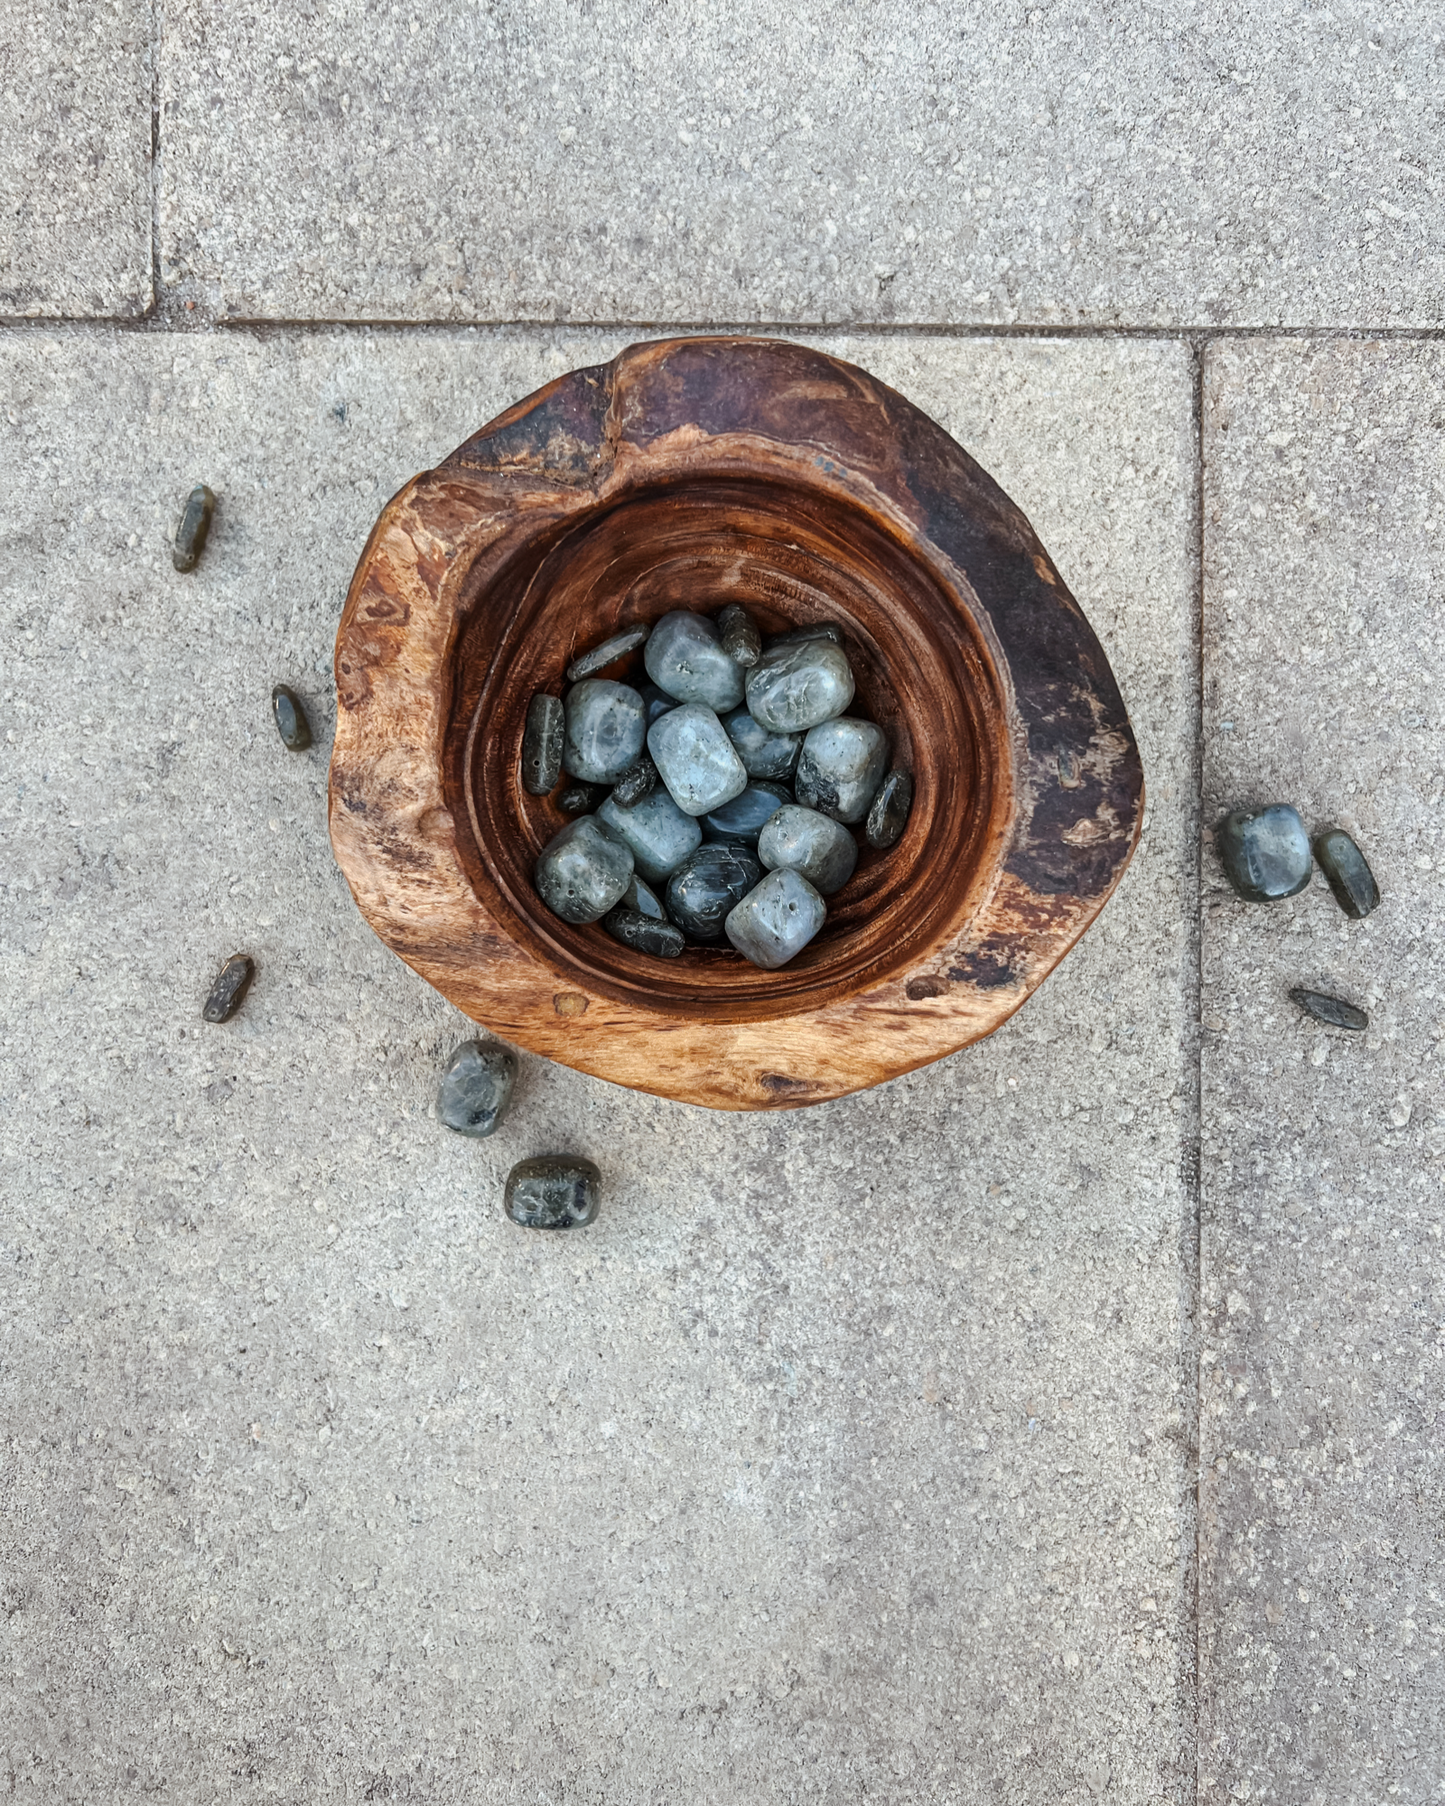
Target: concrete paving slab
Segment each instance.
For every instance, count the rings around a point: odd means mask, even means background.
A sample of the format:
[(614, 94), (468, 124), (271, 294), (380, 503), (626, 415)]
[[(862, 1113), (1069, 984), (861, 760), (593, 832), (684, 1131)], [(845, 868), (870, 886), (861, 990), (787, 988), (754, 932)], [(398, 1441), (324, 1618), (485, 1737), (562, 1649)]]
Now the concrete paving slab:
[[(0, 557), (11, 657), (0, 692), (6, 873), (0, 1132), (11, 1200), (4, 1233), (1, 1744), (13, 1792), (62, 1802), (149, 1788), (186, 1800), (1006, 1801), (1191, 1798), (1192, 1358), (1185, 1307), (1193, 1216), (1183, 1171), (1193, 1132), (1188, 1056), (1194, 687), (1191, 356), (1175, 344), (828, 340), (899, 384), (961, 435), (1026, 508), (1103, 635), (1135, 714), (1153, 799), (1141, 853), (1101, 923), (1017, 1018), (985, 1045), (867, 1095), (799, 1113), (728, 1117), (659, 1102), (525, 1058), (513, 1115), (491, 1142), (463, 1143), (429, 1116), (439, 1065), (468, 1026), (367, 933), (329, 859), (323, 816), (331, 638), (349, 568), (384, 497), (510, 400), (621, 341), (578, 332), (180, 334), (34, 331), (0, 340), (9, 413), (0, 461), (11, 502)], [(502, 1220), (499, 1185), (516, 1158), (560, 1148), (595, 1157), (607, 1188), (598, 1225), (568, 1239), (533, 1237)], [(220, 495), (211, 546), (192, 577), (171, 571), (167, 543), (185, 491), (205, 479)], [(250, 1001), (229, 1026), (198, 1020), (212, 971), (237, 947), (259, 962)], [(312, 754), (287, 754), (268, 723), (267, 694), (280, 678), (308, 699), (319, 731)]]
[[(1342, 914), (1320, 875), (1295, 899), (1263, 907), (1238, 902), (1207, 852), (1204, 922), (1204, 1379), (1201, 1589), (1202, 1798), (1339, 1805), (1440, 1799), (1445, 1766), (1439, 1357), (1445, 1145), (1440, 947), (1445, 926), (1445, 729), (1439, 587), (1445, 540), (1445, 353), (1438, 344), (1254, 341), (1210, 349), (1205, 402), (1207, 579), (1205, 629), (1206, 822), (1239, 803), (1291, 801), (1312, 830), (1340, 824), (1360, 842), (1384, 897), (1363, 922)], [(1287, 995), (1297, 985), (1341, 996), (1369, 1011), (1369, 1031), (1356, 1035), (1307, 1020)]]
[(868, 7), (608, 1), (577, 11), (517, 0), (482, 11), (451, 3), (415, 14), (348, 1), (303, 13), (252, 0), (225, 8), (168, 0), (163, 6), (163, 248), (165, 284), (220, 312), (272, 318), (1162, 324), (1439, 324), (1445, 317), (1445, 173), (1439, 149), (1445, 70), (1429, 9), (1389, 0), (1329, 12), (1311, 6), (1119, 9), (1096, 0), (1046, 8), (889, 0)]
[(151, 10), (142, 0), (108, 0), (82, 6), (71, 0), (0, 0), (0, 67), (5, 98), (5, 126), (0, 135), (0, 314), (122, 317), (142, 313), (151, 303)]

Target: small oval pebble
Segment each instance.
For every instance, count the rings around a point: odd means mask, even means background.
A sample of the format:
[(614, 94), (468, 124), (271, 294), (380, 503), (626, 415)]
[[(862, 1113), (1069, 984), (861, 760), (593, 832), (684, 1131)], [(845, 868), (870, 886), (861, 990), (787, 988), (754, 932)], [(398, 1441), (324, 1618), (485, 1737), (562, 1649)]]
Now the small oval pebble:
[(587, 783), (614, 785), (642, 753), (647, 730), (643, 700), (632, 687), (606, 679), (587, 679), (574, 685), (566, 697), (563, 765), (568, 774)]
[(722, 648), (734, 661), (746, 669), (756, 664), (761, 654), (761, 637), (758, 629), (747, 611), (737, 604), (729, 604), (720, 611), (717, 623)]
[(542, 796), (550, 794), (558, 782), (561, 774), (566, 711), (560, 699), (545, 693), (536, 693), (529, 703), (523, 739), (521, 764), (524, 789), (531, 795)]
[(577, 926), (597, 921), (618, 903), (634, 871), (634, 855), (629, 847), (606, 831), (595, 816), (582, 816), (568, 823), (539, 853), (534, 872), (535, 886), (544, 903), (562, 919)]
[(1341, 909), (1353, 919), (1363, 919), (1379, 905), (1380, 894), (1371, 869), (1352, 837), (1342, 829), (1329, 829), (1314, 840), (1314, 854)]
[(822, 897), (798, 871), (786, 868), (770, 872), (727, 916), (724, 930), (733, 947), (752, 963), (766, 970), (776, 970), (794, 957), (814, 938), (827, 916)]
[(831, 720), (811, 730), (805, 738), (795, 777), (795, 792), (798, 802), (848, 824), (860, 821), (867, 815), (887, 769), (888, 746), (886, 736), (876, 724), (852, 718)]
[(669, 917), (691, 940), (707, 943), (723, 940), (725, 917), (762, 878), (762, 867), (748, 848), (739, 845), (710, 843), (697, 848), (674, 872), (667, 887), (666, 906)]
[(896, 767), (887, 777), (878, 791), (868, 812), (864, 833), (869, 845), (880, 850), (892, 847), (901, 838), (908, 820), (913, 798), (913, 781), (909, 772)]
[(844, 825), (812, 809), (794, 804), (780, 809), (762, 829), (757, 847), (760, 861), (769, 870), (790, 869), (798, 871), (825, 898), (840, 889), (851, 876), (857, 864), (858, 848), (854, 837)]
[(602, 786), (574, 783), (565, 788), (557, 798), (558, 807), (564, 814), (577, 815), (591, 813), (601, 802), (608, 793)]
[(1363, 1010), (1333, 996), (1304, 988), (1294, 988), (1289, 993), (1290, 997), (1313, 1018), (1328, 1025), (1357, 1032), (1364, 1031), (1368, 1026), (1368, 1016)]
[(686, 943), (682, 932), (668, 922), (655, 920), (646, 915), (618, 907), (602, 918), (601, 926), (615, 938), (636, 951), (660, 958), (676, 958), (684, 952)]
[(723, 720), (723, 725), (750, 778), (783, 781), (790, 779), (796, 765), (802, 742), (800, 735), (773, 733), (760, 726), (745, 708), (730, 712)]
[(740, 793), (748, 783), (746, 770), (714, 711), (704, 705), (688, 703), (665, 715), (648, 730), (648, 748), (664, 784), (679, 808), (694, 817), (708, 813)]
[(643, 656), (648, 675), (657, 686), (680, 702), (700, 704), (722, 712), (737, 707), (743, 698), (744, 671), (720, 646), (713, 623), (700, 615), (674, 610), (657, 621)]
[(638, 803), (654, 789), (659, 781), (657, 768), (649, 755), (644, 753), (639, 758), (618, 781), (611, 792), (612, 799), (621, 807), (631, 807)]
[(511, 1049), (499, 1044), (469, 1040), (457, 1046), (443, 1071), (437, 1094), (437, 1115), (442, 1124), (457, 1133), (473, 1138), (489, 1137), (500, 1124), (508, 1109), (518, 1068), (517, 1056)]
[(1262, 903), (1285, 899), (1305, 889), (1312, 875), (1312, 848), (1301, 818), (1291, 805), (1274, 805), (1259, 810), (1230, 812), (1216, 829), (1216, 843), (1224, 872), (1238, 894), (1247, 901)]
[(651, 630), (647, 625), (640, 625), (618, 632), (587, 653), (579, 657), (567, 668), (566, 676), (569, 681), (576, 682), (588, 678), (645, 643)]
[(631, 849), (637, 869), (649, 882), (661, 882), (701, 843), (702, 829), (697, 821), (679, 809), (666, 790), (659, 787), (630, 809), (622, 809), (611, 796), (598, 807), (597, 820)]
[(534, 1157), (517, 1163), (507, 1177), (504, 1194), (504, 1211), (518, 1226), (547, 1230), (564, 1230), (583, 1227), (595, 1221), (600, 1203), (600, 1171), (592, 1162), (573, 1156), (557, 1155)]
[(227, 960), (214, 982), (202, 1010), (203, 1020), (212, 1023), (223, 1023), (230, 1019), (241, 1006), (254, 973), (254, 963), (248, 955), (234, 954)]
[(190, 493), (178, 527), (173, 547), (173, 565), (176, 571), (186, 573), (194, 570), (206, 546), (217, 497), (207, 485), (197, 485)]
[(785, 805), (792, 802), (791, 794), (781, 785), (761, 781), (750, 783), (735, 797), (702, 818), (705, 832), (711, 839), (755, 845), (765, 823)]
[(289, 751), (304, 751), (312, 745), (312, 736), (301, 699), (286, 685), (275, 685), (271, 696), (273, 716), (280, 738)]
[(760, 726), (773, 733), (803, 733), (842, 714), (855, 694), (854, 680), (843, 649), (826, 639), (815, 639), (771, 647), (746, 677), (747, 709)]

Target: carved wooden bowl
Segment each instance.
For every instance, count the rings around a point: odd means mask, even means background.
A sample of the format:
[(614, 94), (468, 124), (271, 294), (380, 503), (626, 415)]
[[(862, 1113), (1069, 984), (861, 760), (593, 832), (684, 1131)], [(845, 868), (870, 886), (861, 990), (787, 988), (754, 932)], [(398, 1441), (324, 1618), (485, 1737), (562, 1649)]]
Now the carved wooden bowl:
[[(1101, 647), (1023, 515), (939, 425), (862, 370), (802, 345), (745, 338), (692, 338), (633, 346), (608, 365), (573, 372), (513, 407), (386, 505), (350, 585), (337, 642), (338, 722), (329, 784), (332, 845), (363, 915), (392, 950), (470, 1016), (510, 1042), (596, 1075), (667, 1097), (733, 1110), (796, 1106), (854, 1091), (916, 1068), (986, 1035), (1017, 1009), (1090, 925), (1119, 880), (1137, 838), (1143, 803), (1141, 764), (1120, 695)], [(815, 941), (782, 970), (764, 973), (728, 950), (694, 949), (670, 962), (630, 951), (599, 928), (566, 925), (543, 906), (531, 883), (535, 856), (566, 818), (522, 789), (518, 753), (533, 692), (562, 693), (567, 663), (618, 629), (680, 607), (709, 612), (741, 601), (766, 633), (827, 618), (843, 626), (863, 712), (884, 726), (916, 789), (908, 830), (889, 852), (865, 850)]]

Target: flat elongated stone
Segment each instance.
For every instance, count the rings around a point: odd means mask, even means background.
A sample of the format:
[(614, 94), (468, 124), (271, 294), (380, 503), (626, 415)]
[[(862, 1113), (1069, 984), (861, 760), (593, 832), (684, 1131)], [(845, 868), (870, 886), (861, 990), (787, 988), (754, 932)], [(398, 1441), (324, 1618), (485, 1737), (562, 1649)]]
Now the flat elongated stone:
[(703, 827), (708, 838), (755, 845), (765, 823), (785, 805), (792, 802), (791, 793), (783, 786), (765, 781), (749, 782), (744, 790), (719, 808), (703, 817)]
[(837, 821), (810, 808), (792, 804), (781, 808), (764, 827), (757, 842), (760, 863), (769, 870), (788, 869), (798, 871), (822, 896), (832, 895), (846, 883), (857, 865), (858, 845), (852, 833)]
[(632, 807), (655, 789), (660, 777), (654, 762), (647, 753), (643, 753), (617, 782), (612, 791), (612, 798), (621, 808)]
[(770, 971), (787, 963), (813, 939), (826, 918), (826, 906), (816, 889), (796, 870), (785, 868), (770, 872), (725, 918), (725, 933), (735, 949), (754, 964)]
[(913, 800), (913, 781), (910, 773), (900, 768), (894, 768), (883, 781), (869, 809), (864, 832), (868, 845), (881, 850), (895, 845), (902, 835), (907, 824)]
[(682, 932), (669, 922), (657, 920), (645, 914), (618, 907), (602, 918), (602, 927), (615, 938), (636, 951), (659, 958), (676, 958), (684, 952), (686, 943)]
[(639, 914), (653, 921), (663, 922), (667, 920), (665, 911), (660, 901), (646, 882), (635, 872), (617, 907)]
[(841, 628), (830, 622), (820, 622), (796, 628), (768, 638), (767, 649), (826, 639), (841, 647), (845, 643)]
[(281, 740), (288, 750), (301, 751), (309, 749), (312, 744), (312, 736), (302, 700), (286, 685), (277, 685), (273, 688), (271, 700), (274, 720)]
[(1275, 805), (1252, 811), (1234, 811), (1227, 815), (1216, 830), (1216, 842), (1223, 869), (1237, 893), (1248, 902), (1269, 902), (1293, 896), (1305, 888), (1312, 874), (1312, 849), (1303, 822), (1292, 805)]
[(629, 846), (604, 830), (595, 816), (582, 816), (564, 826), (540, 853), (535, 866), (535, 886), (544, 903), (563, 920), (579, 925), (597, 921), (619, 902), (634, 871), (634, 854)]
[(747, 786), (748, 774), (714, 710), (703, 705), (689, 702), (661, 717), (648, 731), (648, 748), (664, 783), (678, 807), (693, 817), (708, 813), (740, 793)]
[(203, 1021), (219, 1024), (228, 1020), (239, 1010), (254, 975), (254, 961), (246, 954), (233, 954), (227, 961), (214, 981), (202, 1010)]
[(507, 1177), (504, 1194), (504, 1213), (518, 1226), (546, 1230), (565, 1230), (587, 1226), (597, 1218), (600, 1201), (600, 1172), (594, 1163), (572, 1155), (537, 1156), (517, 1163)]
[(557, 805), (564, 814), (576, 815), (592, 813), (609, 793), (604, 787), (574, 782), (562, 790), (557, 799)]
[(565, 725), (565, 710), (561, 699), (544, 693), (533, 695), (529, 704), (524, 732), (521, 761), (523, 785), (528, 794), (541, 796), (550, 794), (558, 782), (561, 774)]
[(723, 720), (723, 725), (750, 778), (783, 781), (790, 779), (796, 766), (802, 742), (800, 735), (773, 733), (756, 722), (745, 707), (731, 712)]
[(854, 682), (845, 652), (829, 639), (813, 639), (772, 646), (747, 675), (745, 687), (748, 711), (761, 727), (775, 733), (799, 734), (842, 714), (855, 694)]
[(1316, 859), (1341, 909), (1354, 919), (1363, 919), (1379, 905), (1380, 894), (1371, 869), (1351, 836), (1342, 829), (1330, 829), (1316, 837), (1313, 848)]
[(1301, 987), (1289, 990), (1290, 997), (1313, 1018), (1328, 1025), (1356, 1032), (1361, 1032), (1368, 1028), (1368, 1017), (1365, 1011), (1343, 1000), (1328, 994)]
[(658, 787), (634, 807), (623, 809), (610, 796), (598, 808), (596, 818), (632, 850), (637, 871), (654, 884), (665, 880), (702, 841), (702, 829), (695, 819), (681, 811), (666, 790)]
[(577, 682), (592, 676), (644, 644), (649, 637), (650, 629), (646, 624), (631, 627), (612, 636), (590, 651), (576, 658), (565, 671), (568, 681)]
[(744, 696), (744, 670), (723, 650), (712, 622), (700, 615), (676, 610), (664, 616), (655, 624), (643, 657), (650, 678), (662, 690), (682, 703), (702, 704), (717, 712), (736, 708)]
[(437, 1118), (452, 1131), (475, 1139), (490, 1136), (501, 1123), (509, 1106), (518, 1069), (517, 1054), (501, 1044), (470, 1040), (458, 1045), (444, 1068), (437, 1095)]
[(669, 881), (665, 903), (670, 918), (692, 940), (708, 944), (723, 940), (725, 917), (762, 878), (762, 867), (749, 848), (733, 844), (708, 843), (700, 847), (682, 863)]
[(643, 699), (646, 715), (646, 721), (649, 728), (662, 715), (679, 706), (677, 699), (668, 695), (655, 684), (649, 682), (639, 686), (639, 693)]
[(717, 619), (717, 626), (723, 650), (740, 666), (749, 668), (756, 664), (761, 654), (761, 635), (751, 616), (739, 604), (729, 604), (721, 610)]
[(203, 484), (197, 486), (190, 492), (177, 531), (173, 549), (173, 566), (177, 572), (188, 573), (196, 568), (207, 542), (217, 497), (209, 487)]
[(795, 777), (795, 794), (799, 803), (847, 823), (859, 822), (867, 815), (887, 769), (888, 743), (883, 730), (873, 723), (852, 718), (831, 720), (811, 730), (804, 741)]
[(590, 783), (611, 785), (617, 782), (642, 752), (647, 730), (644, 706), (637, 690), (611, 680), (586, 678), (568, 692), (565, 705), (564, 769), (572, 776)]

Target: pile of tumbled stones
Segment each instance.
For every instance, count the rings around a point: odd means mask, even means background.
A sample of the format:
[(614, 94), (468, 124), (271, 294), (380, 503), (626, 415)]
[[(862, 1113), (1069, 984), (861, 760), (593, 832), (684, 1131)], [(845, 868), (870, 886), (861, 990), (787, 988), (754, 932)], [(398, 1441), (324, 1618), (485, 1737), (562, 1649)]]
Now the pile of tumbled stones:
[[(538, 693), (529, 706), (522, 751), (522, 781), (531, 795), (550, 795), (565, 773), (571, 782), (557, 800), (572, 820), (543, 848), (535, 867), (536, 891), (555, 914), (573, 925), (597, 922), (619, 941), (647, 955), (676, 958), (688, 944), (730, 945), (758, 967), (776, 970), (800, 952), (824, 925), (827, 899), (847, 882), (859, 857), (854, 824), (872, 848), (891, 848), (904, 832), (912, 799), (912, 779), (902, 768), (890, 771), (888, 738), (876, 723), (845, 713), (856, 693), (840, 630), (828, 622), (776, 636), (764, 646), (756, 625), (741, 607), (729, 604), (716, 619), (680, 610), (613, 636), (569, 666), (566, 700)], [(595, 675), (641, 648), (648, 681), (637, 687)]]

